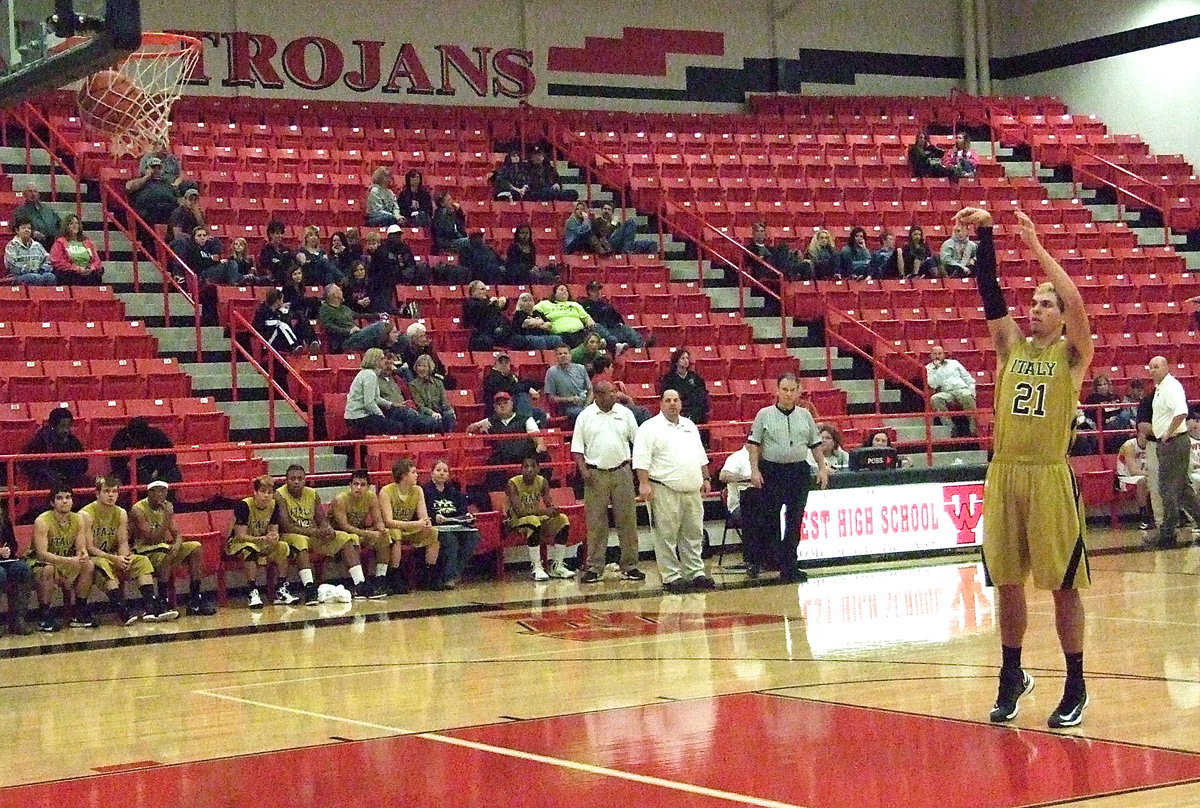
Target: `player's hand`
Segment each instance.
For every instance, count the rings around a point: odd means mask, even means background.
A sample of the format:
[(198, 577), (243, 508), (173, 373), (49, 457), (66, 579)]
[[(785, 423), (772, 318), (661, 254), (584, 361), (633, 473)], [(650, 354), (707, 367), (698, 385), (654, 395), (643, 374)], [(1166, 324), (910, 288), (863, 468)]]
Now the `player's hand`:
[(751, 487), (759, 489), (763, 488), (764, 484), (763, 477), (760, 471), (756, 470), (751, 472), (750, 483)]
[(6, 559), (10, 557), (12, 552), (10, 547), (6, 545), (0, 545), (0, 559)]
[(1019, 210), (1015, 212), (1019, 225), (1019, 235), (1023, 243), (1028, 247), (1032, 249), (1037, 249), (1041, 248), (1040, 242), (1035, 225), (1028, 215)]
[(639, 484), (639, 497), (645, 502), (651, 502), (653, 498), (653, 491), (651, 486), (648, 482)]
[(266, 535), (262, 540), (264, 548), (270, 548), (279, 543), (280, 539), (277, 535)]
[(130, 568), (132, 561), (130, 556), (116, 556), (116, 565), (121, 571), (125, 571)]
[(705, 479), (702, 484), (701, 492), (703, 495), (707, 495), (711, 493), (712, 487), (711, 480)]
[(818, 486), (822, 489), (827, 489), (829, 482), (829, 471), (827, 467), (823, 466), (817, 473), (817, 478)]
[(991, 213), (985, 209), (967, 207), (961, 210), (955, 215), (954, 219), (955, 223), (971, 226), (980, 227), (989, 227), (993, 225), (993, 218)]
[(418, 520), (418, 524), (424, 527), (432, 527), (432, 522), (430, 518), (427, 517), (422, 519)]

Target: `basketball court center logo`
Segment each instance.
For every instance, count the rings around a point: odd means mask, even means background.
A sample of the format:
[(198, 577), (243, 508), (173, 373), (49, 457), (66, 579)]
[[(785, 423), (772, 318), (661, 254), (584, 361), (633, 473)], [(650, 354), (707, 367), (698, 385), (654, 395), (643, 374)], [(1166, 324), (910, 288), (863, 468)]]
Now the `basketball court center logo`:
[(976, 533), (983, 511), (983, 496), (984, 486), (982, 482), (975, 483), (951, 484), (943, 486), (944, 509), (957, 530), (956, 542), (961, 545), (975, 544), (976, 540)]

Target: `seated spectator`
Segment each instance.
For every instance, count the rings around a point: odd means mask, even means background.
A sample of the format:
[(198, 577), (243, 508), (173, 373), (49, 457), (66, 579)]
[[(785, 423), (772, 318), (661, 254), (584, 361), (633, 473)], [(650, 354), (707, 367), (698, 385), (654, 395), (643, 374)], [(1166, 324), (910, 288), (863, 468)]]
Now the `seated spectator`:
[[(488, 417), (468, 425), (467, 434), (485, 434), (495, 436), (511, 435), (515, 437), (489, 441), (490, 451), (484, 464), (488, 466), (515, 466), (520, 464), (525, 457), (545, 452), (545, 446), (540, 435), (539, 426), (533, 417), (516, 413), (512, 396), (508, 392), (499, 391), (492, 398), (493, 413)], [(487, 472), (484, 484), (489, 491), (502, 489), (510, 473), (500, 469)]]
[(47, 204), (42, 202), (39, 189), (34, 184), (27, 184), (23, 191), (23, 203), (14, 210), (11, 217), (13, 221), (28, 220), (33, 228), (33, 238), (49, 250), (61, 233), (62, 223), (58, 213)]
[(539, 269), (537, 262), (536, 247), (533, 240), (532, 229), (529, 224), (520, 224), (514, 231), (514, 237), (508, 248), (505, 261), (505, 276), (508, 283), (523, 285), (538, 283), (553, 283), (557, 279), (555, 273), (549, 269)]
[(730, 524), (738, 527), (742, 535), (742, 553), (749, 578), (757, 578), (761, 573), (761, 566), (756, 559), (761, 556), (758, 539), (754, 532), (757, 520), (747, 518), (748, 514), (754, 512), (760, 505), (761, 490), (750, 486), (752, 471), (748, 445), (743, 445), (740, 449), (730, 454), (722, 465), (718, 479), (725, 484), (725, 503)]
[(631, 252), (654, 252), (649, 245), (639, 245), (636, 241), (637, 222), (632, 217), (623, 221), (616, 216), (614, 206), (607, 202), (602, 204), (600, 212), (592, 219), (592, 251), (599, 255), (620, 254), (627, 254)]
[(608, 383), (612, 385), (616, 401), (626, 407), (633, 413), (636, 423), (640, 425), (652, 416), (648, 409), (640, 405), (628, 394), (625, 384), (612, 378), (612, 367), (592, 375), (593, 391), (597, 390), (597, 385)]
[(32, 238), (32, 224), (24, 219), (16, 222), (16, 235), (7, 245), (5, 251), (5, 268), (13, 284), (35, 286), (50, 286), (57, 285), (58, 281), (52, 270), (49, 254), (41, 243)]
[(823, 228), (818, 228), (810, 240), (807, 251), (807, 256), (812, 266), (812, 274), (815, 279), (833, 279), (840, 278), (838, 257), (831, 234)]
[(33, 574), (28, 562), (20, 554), (20, 550), (5, 503), (0, 505), (0, 590), (7, 593), (8, 613), (8, 631), (11, 636), (26, 636), (34, 633), (35, 628), (26, 621), (29, 599), (32, 589)]
[(385, 313), (376, 310), (372, 296), (372, 285), (368, 275), (367, 267), (361, 260), (353, 264), (348, 278), (342, 287), (346, 304), (356, 316), (370, 316)]
[(281, 221), (272, 219), (267, 226), (267, 241), (261, 249), (258, 259), (258, 273), (271, 276), (276, 285), (282, 285), (286, 280), (295, 261), (295, 252), (290, 248), (284, 245), (283, 238), (285, 227)]
[(670, 359), (670, 370), (661, 378), (658, 389), (660, 395), (668, 390), (674, 390), (679, 394), (682, 403), (681, 414), (697, 424), (708, 422), (709, 406), (709, 395), (704, 381), (692, 368), (689, 349), (682, 347), (673, 352)]
[(823, 455), (827, 468), (831, 471), (845, 470), (849, 468), (849, 453), (844, 447), (841, 433), (836, 427), (830, 424), (819, 424), (818, 429), (823, 445)]
[(530, 154), (530, 161), (525, 167), (525, 177), (528, 190), (524, 197), (532, 201), (577, 201), (578, 191), (562, 188), (560, 177), (552, 161), (548, 161), (545, 151), (539, 146), (535, 146)]
[[(864, 439), (862, 446), (865, 448), (894, 448), (892, 444), (889, 431), (883, 430), (877, 430), (872, 432), (868, 432)], [(898, 457), (898, 467), (908, 467), (912, 462), (905, 456)]]
[[(542, 475), (537, 456), (532, 454), (522, 459), (520, 474), (509, 478), (505, 488), (507, 501), (505, 526), (525, 538), (532, 569), (532, 580), (543, 583), (551, 578), (570, 579), (576, 574), (565, 566), (566, 553), (569, 540), (569, 521), (553, 501), (547, 476)], [(548, 571), (543, 568), (541, 558), (541, 544), (550, 543), (547, 553), (550, 562)]]
[(483, 229), (472, 229), (468, 237), (467, 243), (459, 249), (459, 264), (464, 270), (467, 278), (473, 280), (481, 280), (489, 284), (502, 283), (507, 281), (504, 264), (499, 255), (485, 240)]
[(893, 233), (885, 231), (882, 236), (880, 247), (872, 253), (871, 260), (868, 271), (868, 275), (877, 280), (898, 276), (897, 261), (897, 253), (895, 243), (895, 237)]
[(580, 304), (594, 322), (593, 328), (607, 342), (614, 347), (614, 355), (619, 357), (627, 347), (642, 348), (648, 344), (638, 332), (626, 323), (624, 318), (618, 310), (602, 296), (603, 284), (597, 280), (590, 280), (586, 288), (586, 298)]
[(900, 251), (899, 266), (899, 274), (902, 279), (922, 276), (937, 277), (940, 273), (939, 261), (932, 253), (924, 238), (923, 229), (915, 225), (909, 228), (908, 240)]
[(51, 265), (60, 285), (96, 285), (102, 282), (104, 268), (94, 244), (83, 232), (80, 218), (74, 213), (68, 215), (62, 229), (62, 235), (55, 240), (49, 254)]
[(404, 241), (402, 228), (398, 225), (390, 225), (387, 230), (387, 238), (372, 254), (369, 277), (372, 283), (371, 295), (375, 300), (375, 307), (387, 307), (380, 310), (398, 311), (396, 297), (396, 285), (413, 286), (425, 284), (429, 282), (429, 271), (426, 265), (417, 261), (415, 256), (408, 244)]
[(571, 350), (565, 345), (555, 349), (556, 363), (547, 369), (543, 389), (547, 399), (557, 407), (559, 413), (567, 417), (569, 424), (573, 424), (577, 416), (592, 401), (592, 387), (588, 372), (583, 366), (572, 361)]
[(1140, 529), (1145, 530), (1155, 529), (1156, 524), (1149, 505), (1149, 491), (1147, 479), (1146, 455), (1148, 443), (1145, 433), (1140, 433), (1124, 441), (1117, 454), (1116, 467), (1116, 485), (1119, 492), (1134, 490), (1137, 504)]
[(417, 357), (412, 366), (415, 372), (414, 378), (409, 381), (410, 394), (418, 412), (422, 415), (432, 419), (437, 425), (436, 432), (449, 433), (454, 431), (456, 424), (455, 412), (447, 397), (445, 383), (436, 376), (434, 359), (430, 355), (422, 354)]
[(1093, 430), (1097, 429), (1097, 420), (1104, 424), (1106, 452), (1112, 452), (1122, 444), (1124, 437), (1114, 433), (1121, 431), (1130, 430), (1135, 427), (1134, 414), (1127, 408), (1122, 406), (1100, 407), (1095, 405), (1124, 403), (1121, 397), (1117, 395), (1109, 377), (1100, 373), (1093, 379), (1093, 389), (1084, 400), (1085, 408), (1085, 428)]
[(612, 366), (613, 360), (605, 349), (605, 341), (596, 331), (589, 333), (584, 342), (570, 351), (571, 361), (584, 367), (590, 378), (599, 373), (603, 373)]
[(848, 242), (839, 253), (839, 263), (838, 274), (844, 277), (849, 277), (855, 280), (862, 280), (869, 275), (871, 260), (871, 252), (867, 246), (865, 230), (861, 227), (855, 227), (851, 230)]
[(535, 309), (535, 300), (530, 292), (522, 292), (518, 297), (515, 311), (512, 320), (512, 332), (508, 343), (513, 347), (524, 350), (549, 350), (565, 344), (562, 338), (551, 333), (552, 327), (550, 321)]
[(405, 220), (399, 208), (396, 194), (391, 190), (392, 172), (388, 167), (379, 167), (372, 173), (372, 184), (369, 189), (365, 205), (366, 224), (375, 227), (380, 227), (402, 224)]
[[(374, 252), (381, 245), (382, 238), (379, 232), (375, 230), (370, 230), (362, 236), (361, 242), (360, 259), (369, 262)], [(354, 249), (353, 241), (349, 246)], [(347, 235), (350, 235), (351, 232), (348, 228)]]
[[(282, 353), (294, 352), (298, 353), (304, 349), (306, 343), (296, 329), (296, 319), (292, 317), (284, 302), (283, 292), (278, 289), (271, 289), (263, 303), (256, 310), (253, 321), (253, 325), (257, 333), (270, 345)], [(310, 352), (314, 354), (318, 352), (320, 347), (319, 343), (312, 339), (309, 343)]]
[(449, 191), (438, 194), (437, 207), (432, 218), (431, 228), (434, 252), (445, 254), (455, 253), (467, 244), (467, 226), (465, 213)]
[(206, 227), (198, 226), (189, 233), (181, 233), (170, 244), (171, 249), (183, 266), (176, 266), (172, 268), (180, 280), (185, 275), (184, 266), (203, 278), (220, 265), (221, 244), (219, 240), (212, 236)]
[(428, 511), (437, 530), (441, 547), (440, 564), (433, 589), (450, 590), (456, 587), (466, 567), (479, 545), (481, 538), (478, 530), (474, 528), (476, 520), (474, 513), (469, 511), (467, 500), (458, 484), (450, 481), (450, 468), (446, 460), (439, 460), (433, 464), (429, 481), (423, 486)]
[[(110, 458), (111, 473), (119, 479), (122, 485), (134, 484), (132, 473), (136, 469), (136, 484), (143, 486), (156, 480), (177, 484), (182, 478), (175, 453), (137, 455), (136, 463), (130, 455), (115, 455)], [(114, 435), (110, 444), (110, 450), (146, 449), (170, 449), (174, 446), (168, 435), (162, 430), (152, 425), (143, 417), (134, 417)]]
[(352, 382), (345, 405), (344, 418), (347, 426), (356, 433), (363, 435), (392, 434), (408, 434), (408, 430), (402, 420), (389, 418), (385, 413), (397, 408), (408, 409), (402, 405), (393, 404), (380, 394), (379, 376), (388, 371), (388, 359), (381, 348), (371, 348), (364, 353), (360, 365), (360, 370)]
[(433, 214), (433, 200), (431, 192), (424, 183), (422, 173), (416, 169), (410, 169), (404, 176), (404, 186), (397, 199), (399, 211), (406, 219), (410, 225), (427, 228), (431, 226)]
[[(777, 270), (790, 280), (809, 280), (812, 276), (812, 263), (803, 259), (785, 243), (771, 245), (768, 240), (766, 224), (760, 221), (753, 224), (751, 239), (743, 246), (765, 264)], [(756, 263), (751, 269), (751, 274), (778, 294), (778, 277), (760, 264)]]
[(513, 398), (515, 413), (533, 417), (536, 423), (543, 426), (548, 422), (548, 416), (544, 411), (534, 406), (534, 402), (540, 400), (540, 381), (521, 379), (512, 371), (511, 360), (507, 353), (501, 352), (494, 357), (493, 367), (485, 373), (482, 384), (480, 400), (484, 402), (492, 401), (499, 392), (506, 392)]
[[(22, 454), (37, 455), (82, 452), (87, 450), (72, 431), (74, 417), (71, 411), (63, 406), (50, 410), (46, 424), (39, 429), (21, 451)], [(23, 462), (21, 466), (32, 490), (49, 489), (57, 485), (64, 485), (74, 488), (85, 487), (88, 483), (87, 474), (88, 460), (84, 457), (41, 460), (32, 459)]]
[(514, 150), (508, 152), (503, 163), (497, 169), (493, 175), (492, 181), (495, 200), (519, 201), (525, 198), (530, 186), (526, 175), (526, 171), (519, 151)]
[(351, 268), (359, 257), (350, 249), (347, 234), (342, 231), (334, 231), (331, 235), (329, 241), (329, 248), (327, 259), (335, 276), (330, 282), (340, 284), (350, 277)]
[(468, 286), (463, 309), (462, 324), (470, 330), (469, 349), (473, 351), (486, 351), (507, 345), (513, 333), (512, 325), (504, 314), (508, 304), (508, 298), (491, 296), (489, 287), (484, 281), (474, 280)]
[(566, 254), (585, 253), (593, 251), (592, 219), (588, 211), (588, 205), (584, 202), (580, 201), (575, 204), (573, 211), (564, 224), (563, 249)]
[(405, 335), (406, 339), (397, 353), (409, 371), (403, 375), (410, 381), (415, 377), (415, 367), (417, 359), (422, 355), (430, 357), (435, 366), (434, 375), (450, 389), (457, 389), (454, 378), (448, 374), (446, 367), (437, 354), (436, 349), (428, 334), (426, 326), (421, 322), (413, 322), (407, 327)]
[(920, 132), (917, 136), (915, 142), (908, 148), (908, 161), (914, 177), (922, 178), (927, 177), (946, 177), (953, 173), (941, 163), (945, 152), (931, 143), (927, 132)]
[(172, 213), (179, 205), (175, 186), (163, 176), (163, 160), (156, 156), (149, 156), (149, 159), (143, 158), (144, 166), (140, 167), (141, 175), (126, 182), (126, 190), (131, 200), (131, 204), (138, 216), (151, 226), (167, 223)]
[(343, 291), (338, 285), (330, 283), (325, 289), (325, 298), (318, 311), (318, 320), (325, 334), (330, 352), (341, 353), (344, 349), (344, 343), (347, 338), (361, 330), (356, 321), (354, 312), (346, 305)]
[(336, 269), (320, 245), (320, 231), (318, 227), (311, 225), (305, 228), (303, 239), (298, 255), (303, 254), (304, 258), (304, 284), (309, 285), (323, 286), (331, 283), (339, 283), (345, 278)]
[(315, 298), (309, 296), (304, 274), (304, 264), (302, 260), (298, 265), (294, 267), (288, 280), (281, 288), (284, 298), (285, 307), (294, 320), (298, 319), (304, 322), (296, 330), (306, 342), (310, 340), (302, 332), (302, 328), (307, 327), (311, 333), (310, 321), (316, 318), (317, 312), (320, 306), (320, 301)]
[(180, 199), (177, 207), (173, 210), (168, 218), (167, 227), (167, 240), (171, 241), (179, 235), (192, 233), (199, 226), (206, 226), (203, 211), (199, 203), (200, 193), (197, 188), (193, 187), (188, 189)]
[(152, 149), (141, 157), (139, 161), (139, 172), (144, 175), (152, 160), (157, 159), (162, 163), (162, 179), (171, 185), (174, 189), (176, 196), (181, 196), (192, 187), (198, 187), (196, 182), (186, 178), (180, 159), (170, 151), (168, 139), (164, 136), (157, 140)]
[(439, 421), (418, 411), (409, 401), (411, 392), (406, 379), (397, 372), (397, 359), (389, 353), (379, 373), (379, 383), (380, 395), (393, 406), (384, 413), (387, 418), (402, 425), (406, 434), (432, 434), (440, 431)]
[[(935, 391), (930, 397), (930, 405), (935, 412), (948, 412), (953, 404), (962, 410), (971, 411), (976, 409), (975, 386), (975, 379), (958, 361), (947, 357), (944, 347), (939, 344), (932, 347), (930, 351), (930, 362), (925, 365), (927, 386)], [(968, 417), (968, 435), (974, 436), (978, 435), (976, 418), (973, 414)], [(956, 427), (955, 434), (960, 431)]]
[(205, 279), (212, 283), (227, 285), (245, 285), (249, 286), (270, 284), (274, 280), (268, 275), (259, 275), (254, 257), (248, 253), (248, 241), (242, 237), (237, 237), (232, 242), (230, 255), (221, 264), (219, 270), (214, 270)]
[(956, 137), (954, 147), (942, 156), (942, 165), (950, 171), (952, 177), (968, 177), (973, 176), (977, 173), (979, 161), (978, 154), (972, 149), (969, 137), (963, 132), (959, 132)]
[(354, 332), (343, 339), (343, 351), (352, 352), (362, 352), (374, 347), (391, 353), (398, 350), (403, 338), (399, 331), (390, 320), (384, 319), (369, 324)]
[(955, 224), (950, 238), (946, 239), (941, 245), (939, 258), (943, 272), (950, 277), (970, 277), (973, 273), (976, 258), (977, 244), (970, 240), (967, 227), (961, 224)]
[(586, 330), (594, 327), (594, 322), (580, 304), (572, 300), (567, 284), (559, 283), (554, 286), (550, 298), (537, 303), (534, 309), (550, 322), (552, 333), (562, 338), (568, 347), (574, 347), (583, 341)]

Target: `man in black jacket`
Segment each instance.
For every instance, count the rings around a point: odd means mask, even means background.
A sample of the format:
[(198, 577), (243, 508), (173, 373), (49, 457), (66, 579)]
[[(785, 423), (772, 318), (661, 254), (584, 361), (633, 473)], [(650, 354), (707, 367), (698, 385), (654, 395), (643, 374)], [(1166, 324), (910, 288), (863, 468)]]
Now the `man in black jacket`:
[[(115, 434), (109, 448), (113, 450), (144, 449), (173, 449), (173, 443), (164, 431), (153, 426), (143, 417), (133, 417), (129, 423)], [(137, 484), (143, 486), (155, 480), (176, 483), (182, 480), (175, 453), (139, 455), (136, 461)], [(110, 457), (111, 472), (125, 484), (130, 484), (132, 468), (130, 455), (122, 455)]]
[(427, 283), (429, 279), (428, 268), (417, 262), (414, 254), (403, 238), (402, 228), (398, 225), (390, 225), (387, 231), (387, 237), (372, 254), (369, 277), (373, 287), (372, 300), (386, 302), (388, 310), (396, 310), (396, 285), (414, 286)]
[(628, 325), (619, 311), (602, 296), (603, 284), (595, 279), (587, 283), (586, 298), (579, 303), (595, 323), (594, 328), (600, 336), (613, 346), (615, 355), (620, 355), (626, 347), (643, 348), (647, 343), (637, 331)]
[[(53, 454), (87, 451), (80, 440), (72, 433), (73, 415), (69, 409), (62, 407), (51, 410), (46, 424), (38, 430), (30, 441), (22, 450), (22, 454)], [(68, 458), (24, 461), (22, 468), (34, 489), (49, 489), (61, 483), (75, 487), (87, 486), (86, 474), (88, 462), (85, 458)]]
[(578, 200), (578, 191), (562, 189), (561, 180), (553, 163), (547, 160), (544, 150), (540, 147), (535, 147), (530, 155), (530, 161), (525, 169), (525, 176), (528, 188), (525, 198), (534, 201), (568, 201), (573, 202)]
[(480, 280), (474, 280), (468, 285), (466, 298), (464, 301), (462, 323), (471, 331), (469, 346), (470, 350), (487, 351), (506, 345), (512, 335), (512, 325), (504, 313), (508, 303), (508, 298), (491, 296), (488, 285)]

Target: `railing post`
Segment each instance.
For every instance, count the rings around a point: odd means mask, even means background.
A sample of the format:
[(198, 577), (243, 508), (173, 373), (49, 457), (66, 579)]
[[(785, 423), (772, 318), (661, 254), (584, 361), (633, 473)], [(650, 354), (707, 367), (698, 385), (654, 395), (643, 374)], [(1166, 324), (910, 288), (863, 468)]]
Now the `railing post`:
[(232, 400), (235, 402), (239, 401), (238, 368), (239, 362), (238, 352), (240, 347), (238, 341), (238, 325), (236, 318), (230, 317), (230, 329), (231, 351), (230, 349)]

